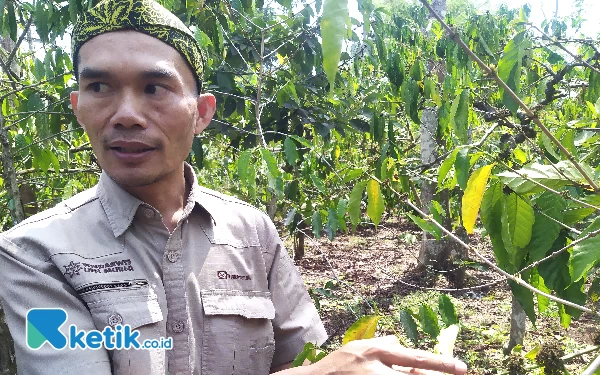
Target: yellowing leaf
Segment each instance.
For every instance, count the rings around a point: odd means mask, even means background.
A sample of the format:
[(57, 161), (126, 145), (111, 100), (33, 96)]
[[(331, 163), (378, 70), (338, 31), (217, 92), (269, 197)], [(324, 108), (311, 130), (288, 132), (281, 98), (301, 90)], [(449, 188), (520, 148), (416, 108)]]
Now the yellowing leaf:
[(359, 340), (373, 338), (375, 333), (380, 316), (369, 315), (371, 316), (365, 316), (360, 319), (353, 324), (345, 333), (342, 341), (342, 345), (355, 340)]
[(377, 226), (379, 223), (385, 208), (384, 203), (383, 197), (380, 188), (379, 183), (375, 180), (370, 180), (367, 184), (367, 194), (368, 198), (367, 209), (367, 213), (369, 217), (374, 223)]
[(482, 167), (473, 172), (468, 181), (466, 189), (462, 199), (462, 221), (467, 233), (472, 234), (486, 186), (488, 181), (491, 170), (494, 165), (490, 164)]
[(434, 348), (434, 352), (443, 356), (451, 358), (453, 357), (453, 353), (454, 347), (459, 331), (459, 327), (456, 323), (448, 327), (441, 330), (438, 337), (438, 342)]

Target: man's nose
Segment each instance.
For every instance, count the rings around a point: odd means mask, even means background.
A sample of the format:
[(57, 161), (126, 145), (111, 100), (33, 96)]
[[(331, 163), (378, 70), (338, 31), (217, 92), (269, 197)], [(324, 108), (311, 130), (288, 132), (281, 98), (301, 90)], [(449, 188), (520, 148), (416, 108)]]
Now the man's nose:
[(136, 93), (129, 91), (125, 91), (119, 98), (116, 109), (112, 119), (112, 124), (115, 126), (120, 126), (128, 128), (136, 126), (146, 128), (146, 123), (143, 110), (143, 101)]

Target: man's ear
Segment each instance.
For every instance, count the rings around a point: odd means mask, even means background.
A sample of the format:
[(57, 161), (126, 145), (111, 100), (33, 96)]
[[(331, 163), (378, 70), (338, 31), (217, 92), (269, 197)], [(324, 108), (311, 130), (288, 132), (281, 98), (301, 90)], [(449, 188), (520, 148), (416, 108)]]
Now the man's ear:
[(216, 99), (213, 94), (208, 93), (198, 95), (197, 100), (197, 105), (198, 117), (196, 121), (195, 128), (195, 134), (200, 134), (210, 123), (216, 110)]
[(78, 103), (79, 93), (78, 91), (74, 91), (70, 93), (70, 98), (71, 106), (76, 117), (79, 123), (83, 126), (79, 120), (78, 111)]

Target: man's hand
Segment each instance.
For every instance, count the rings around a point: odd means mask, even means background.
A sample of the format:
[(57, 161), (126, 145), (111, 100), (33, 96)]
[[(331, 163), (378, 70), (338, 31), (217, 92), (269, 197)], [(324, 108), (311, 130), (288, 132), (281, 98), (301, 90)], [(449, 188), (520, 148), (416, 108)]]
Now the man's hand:
[(379, 338), (353, 341), (328, 355), (320, 361), (310, 366), (285, 370), (280, 374), (333, 375), (397, 375), (406, 374), (439, 375), (443, 374), (462, 375), (466, 373), (467, 367), (463, 362), (424, 351), (412, 349), (401, 346), (395, 336), (388, 336)]

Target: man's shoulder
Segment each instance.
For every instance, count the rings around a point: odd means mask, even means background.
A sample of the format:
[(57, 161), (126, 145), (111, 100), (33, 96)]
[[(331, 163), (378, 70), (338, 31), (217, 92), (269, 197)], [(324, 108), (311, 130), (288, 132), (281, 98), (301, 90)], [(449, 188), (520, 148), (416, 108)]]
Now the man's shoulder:
[(218, 206), (221, 205), (241, 214), (253, 214), (258, 216), (262, 216), (266, 215), (263, 211), (249, 203), (242, 200), (231, 195), (226, 194), (201, 186), (199, 187), (200, 199), (199, 203), (201, 204), (205, 203), (211, 207), (206, 207), (210, 212), (210, 208), (218, 209)]
[(79, 227), (82, 220), (90, 219), (90, 212), (85, 208), (94, 209), (97, 207), (91, 207), (96, 203), (98, 198), (96, 193), (97, 185), (71, 197), (61, 202), (50, 208), (29, 217), (1, 234), (8, 238), (15, 238), (35, 233), (39, 230), (49, 233), (56, 230), (59, 226), (64, 229), (69, 226), (69, 222), (77, 222)]

